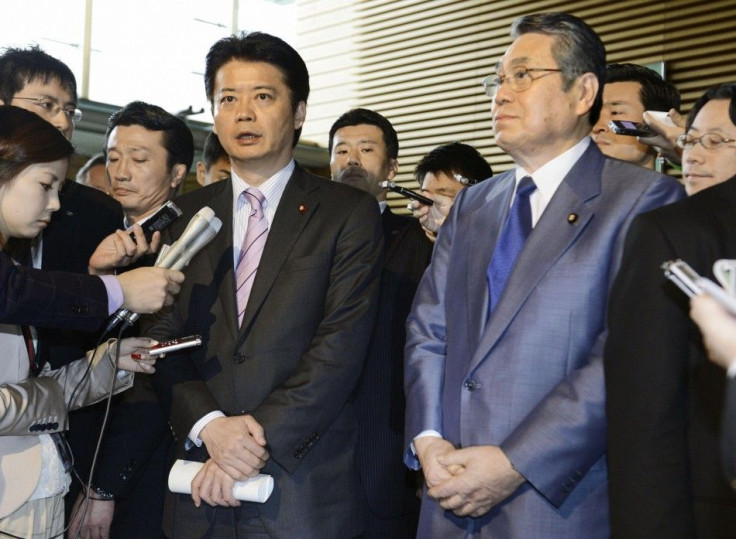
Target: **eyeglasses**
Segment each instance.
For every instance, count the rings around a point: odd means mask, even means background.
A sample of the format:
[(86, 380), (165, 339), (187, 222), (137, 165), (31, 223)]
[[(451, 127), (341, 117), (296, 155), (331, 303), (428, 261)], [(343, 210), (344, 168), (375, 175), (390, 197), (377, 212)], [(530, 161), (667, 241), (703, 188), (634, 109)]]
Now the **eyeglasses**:
[[(562, 72), (562, 69), (540, 68), (529, 68), (520, 66), (510, 70), (507, 75), (490, 75), (483, 80), (482, 84), (488, 97), (493, 98), (503, 83), (508, 83), (511, 90), (518, 93), (524, 91), (530, 87), (533, 81), (543, 77), (554, 72)], [(545, 75), (540, 75), (534, 78), (529, 74), (532, 72), (545, 72)]]
[(736, 139), (728, 139), (716, 133), (706, 133), (700, 137), (690, 137), (684, 134), (677, 137), (677, 143), (680, 148), (689, 150), (693, 148), (699, 142), (705, 149), (712, 150), (719, 148), (723, 144), (736, 141)]
[(61, 111), (66, 115), (69, 120), (76, 124), (82, 119), (82, 111), (73, 107), (62, 107), (59, 102), (55, 99), (47, 96), (43, 97), (34, 97), (14, 96), (13, 99), (19, 99), (28, 101), (41, 108), (44, 110), (44, 115), (50, 117), (55, 117)]

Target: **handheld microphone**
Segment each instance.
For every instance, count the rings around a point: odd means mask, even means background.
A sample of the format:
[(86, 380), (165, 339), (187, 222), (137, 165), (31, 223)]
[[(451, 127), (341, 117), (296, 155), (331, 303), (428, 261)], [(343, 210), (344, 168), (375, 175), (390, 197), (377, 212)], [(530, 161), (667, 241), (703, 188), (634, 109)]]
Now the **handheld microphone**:
[[(199, 247), (191, 253), (185, 265), (189, 262), (196, 252), (209, 242), (219, 230), (222, 224), (220, 220), (216, 218), (213, 210), (208, 207), (203, 207), (192, 218), (182, 234), (166, 252), (159, 256), (154, 266), (162, 268), (171, 269), (188, 246), (196, 242)], [(122, 322), (124, 322), (129, 326), (139, 318), (139, 314), (130, 312), (128, 309), (119, 309), (115, 314), (106, 327), (105, 332), (109, 332)], [(196, 240), (211, 228), (210, 221), (214, 220), (218, 221), (219, 225), (215, 231), (206, 242), (202, 243)]]
[(157, 267), (171, 268), (178, 259), (184, 249), (202, 233), (206, 230), (210, 222), (215, 216), (214, 211), (208, 207), (203, 207), (191, 219), (181, 236), (172, 244), (170, 248), (164, 255)]
[[(222, 223), (219, 218), (213, 217), (212, 221), (207, 224), (207, 228), (199, 236), (189, 243), (187, 247), (182, 251), (181, 255), (172, 265), (170, 269), (181, 270), (188, 265), (192, 258), (214, 238), (221, 228)], [(136, 322), (141, 317), (139, 313), (129, 312), (124, 316), (126, 327), (128, 327)]]
[(390, 181), (383, 181), (380, 185), (383, 189), (387, 189), (412, 199), (416, 200), (425, 205), (429, 206), (433, 205), (433, 201), (430, 199), (416, 192), (406, 188), (400, 186), (394, 182)]

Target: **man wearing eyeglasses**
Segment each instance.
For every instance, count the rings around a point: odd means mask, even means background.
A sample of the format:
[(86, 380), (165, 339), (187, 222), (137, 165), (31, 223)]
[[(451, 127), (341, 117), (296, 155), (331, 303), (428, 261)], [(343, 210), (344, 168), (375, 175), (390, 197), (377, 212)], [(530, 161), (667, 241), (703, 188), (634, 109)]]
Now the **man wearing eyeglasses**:
[(601, 80), (605, 67), (605, 49), (599, 37), (584, 21), (563, 12), (524, 16), (512, 25), (512, 43), (484, 85), (492, 100), (491, 112), (496, 141), (515, 161), (515, 169), (460, 191), (435, 245), (433, 259), (419, 287), (407, 325), (405, 384), (407, 399), (407, 442), (414, 442), (404, 458), (409, 466), (422, 466), (427, 484), (420, 519), (419, 537), (556, 537), (587, 539), (609, 537), (602, 351), (608, 290), (616, 270), (625, 231), (633, 215), (681, 198), (684, 193), (675, 180), (625, 162), (605, 157), (588, 136), (601, 108)]
[(667, 260), (683, 259), (701, 275), (713, 279), (713, 264), (719, 259), (736, 259), (736, 84), (730, 83), (710, 89), (696, 102), (687, 120), (685, 134), (680, 137), (684, 178), (689, 198), (635, 218), (627, 238), (620, 272), (611, 294), (609, 333), (605, 354), (612, 532), (615, 538), (687, 537), (736, 538), (736, 496), (721, 473), (719, 443), (721, 418), (727, 378), (724, 370), (709, 362), (698, 331), (688, 317), (688, 297), (664, 277), (660, 265)]

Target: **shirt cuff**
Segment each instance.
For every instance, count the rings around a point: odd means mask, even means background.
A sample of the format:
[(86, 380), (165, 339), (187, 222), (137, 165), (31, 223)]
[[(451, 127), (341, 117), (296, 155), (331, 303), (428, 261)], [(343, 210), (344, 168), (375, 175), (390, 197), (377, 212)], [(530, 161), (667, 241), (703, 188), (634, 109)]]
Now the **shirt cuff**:
[(102, 280), (107, 292), (108, 302), (108, 314), (110, 315), (116, 312), (123, 304), (123, 290), (116, 276), (112, 275), (99, 276), (101, 280)]
[(199, 436), (205, 426), (214, 419), (221, 417), (226, 417), (222, 411), (217, 410), (209, 413), (204, 416), (194, 424), (188, 435), (188, 445), (192, 444), (200, 448), (203, 443)]
[(433, 437), (442, 438), (442, 435), (437, 431), (429, 429), (431, 430), (426, 430), (421, 432), (416, 436), (413, 439), (410, 445), (411, 450), (415, 456), (416, 454), (416, 449), (414, 444), (414, 440), (423, 437)]

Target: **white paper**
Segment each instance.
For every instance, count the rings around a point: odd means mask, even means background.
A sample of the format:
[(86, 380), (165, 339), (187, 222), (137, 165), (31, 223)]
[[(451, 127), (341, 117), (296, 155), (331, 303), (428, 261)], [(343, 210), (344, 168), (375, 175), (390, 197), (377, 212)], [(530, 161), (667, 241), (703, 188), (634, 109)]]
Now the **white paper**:
[[(233, 489), (233, 494), (236, 500), (262, 503), (266, 501), (272, 493), (274, 486), (274, 482), (272, 476), (264, 474), (259, 474), (244, 481), (235, 482)], [(191, 494), (191, 482), (202, 467), (203, 463), (178, 459), (174, 464), (169, 474), (168, 483), (169, 491), (181, 494)]]

